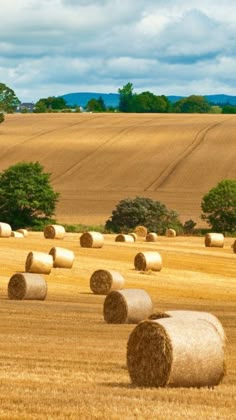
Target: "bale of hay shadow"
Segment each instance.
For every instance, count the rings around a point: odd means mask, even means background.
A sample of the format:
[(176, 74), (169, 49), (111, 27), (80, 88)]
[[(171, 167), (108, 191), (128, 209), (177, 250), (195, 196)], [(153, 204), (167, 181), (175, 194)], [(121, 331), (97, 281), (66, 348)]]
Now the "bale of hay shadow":
[(201, 311), (181, 310), (168, 310), (170, 311), (160, 312), (156, 312), (150, 315), (149, 319), (156, 320), (164, 318), (175, 318), (189, 320), (189, 321), (194, 320), (204, 320), (210, 323), (215, 327), (219, 334), (223, 342), (225, 342), (226, 338), (225, 332), (223, 327), (219, 319), (214, 315), (208, 312)]
[(166, 230), (166, 236), (169, 237), (176, 237), (176, 233), (175, 229), (169, 228)]
[(23, 233), (22, 233), (18, 231), (12, 231), (11, 233), (11, 237), (20, 238), (24, 238), (24, 237)]
[(157, 252), (153, 251), (148, 251), (144, 252), (141, 252), (136, 255), (134, 259), (134, 265), (136, 270), (141, 271), (146, 271), (150, 270), (155, 271), (160, 271), (162, 268), (162, 259), (161, 255)]
[(223, 248), (224, 246), (224, 235), (220, 233), (207, 233), (205, 236), (205, 246), (208, 247), (218, 247)]
[(56, 268), (72, 268), (74, 260), (74, 252), (70, 250), (64, 248), (58, 247), (52, 247), (49, 252), (49, 255), (51, 255), (53, 259), (53, 267)]
[(115, 239), (115, 242), (119, 242), (134, 243), (135, 241), (134, 237), (132, 236), (134, 235), (126, 234), (118, 234)]
[(152, 300), (150, 296), (145, 290), (141, 289), (124, 289), (117, 291), (111, 291), (106, 297), (104, 303), (103, 311), (104, 319), (107, 323), (116, 324), (129, 324), (133, 323), (136, 324), (145, 319), (152, 313), (153, 309), (153, 304)]
[(10, 279), (8, 285), (8, 298), (12, 300), (45, 300), (47, 293), (47, 284), (44, 278), (38, 274), (26, 273), (15, 273)]
[(50, 273), (53, 266), (53, 256), (43, 252), (30, 252), (27, 256), (25, 264), (25, 271), (31, 273), (48, 274)]
[(0, 222), (0, 237), (7, 238), (9, 238), (11, 235), (12, 229), (10, 225), (6, 223), (2, 222)]
[(149, 232), (146, 237), (146, 241), (149, 242), (156, 242), (158, 240), (158, 236), (157, 233), (153, 232)]
[(137, 226), (136, 227), (134, 230), (134, 231), (137, 235), (139, 237), (144, 237), (144, 239), (147, 235), (148, 231), (146, 227), (141, 225)]
[(167, 386), (178, 387), (211, 387), (219, 384), (222, 380), (225, 374), (224, 351), (224, 346), (220, 336), (214, 326), (210, 323), (204, 320), (186, 320), (178, 318), (165, 318), (157, 320), (146, 320), (139, 323), (132, 332), (128, 340), (127, 349), (127, 361), (128, 371), (132, 382), (138, 386), (157, 387), (163, 387)]
[(118, 272), (113, 270), (109, 270), (99, 269), (94, 272), (90, 278), (90, 288), (93, 292), (95, 294), (107, 295), (110, 292), (114, 290), (119, 290), (124, 288), (125, 281), (123, 276)]
[(63, 239), (65, 235), (65, 229), (63, 226), (54, 224), (55, 225), (47, 225), (44, 229), (44, 237), (47, 239)]
[(104, 236), (99, 232), (89, 231), (91, 232), (84, 232), (80, 237), (80, 243), (81, 247), (92, 248), (102, 248), (104, 244)]
[(23, 228), (24, 229), (17, 229), (17, 232), (21, 233), (21, 235), (22, 233), (24, 237), (27, 237), (28, 235), (28, 230)]

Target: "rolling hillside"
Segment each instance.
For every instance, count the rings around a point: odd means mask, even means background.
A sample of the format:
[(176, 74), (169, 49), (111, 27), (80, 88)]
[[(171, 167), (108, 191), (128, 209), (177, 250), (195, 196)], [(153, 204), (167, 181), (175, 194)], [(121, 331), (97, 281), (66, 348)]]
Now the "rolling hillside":
[(69, 223), (104, 223), (120, 199), (139, 195), (162, 201), (167, 207), (178, 211), (182, 221), (192, 218), (200, 223), (199, 216), (201, 212), (200, 206), (202, 195), (224, 178), (236, 178), (236, 154), (235, 139), (236, 117), (227, 115), (173, 114), (84, 114), (38, 114), (28, 115), (21, 114), (7, 115), (5, 121), (0, 127), (1, 154), (0, 159), (0, 171), (19, 161), (39, 161), (47, 171), (52, 173), (51, 179), (54, 187), (61, 195), (57, 210), (57, 221)]

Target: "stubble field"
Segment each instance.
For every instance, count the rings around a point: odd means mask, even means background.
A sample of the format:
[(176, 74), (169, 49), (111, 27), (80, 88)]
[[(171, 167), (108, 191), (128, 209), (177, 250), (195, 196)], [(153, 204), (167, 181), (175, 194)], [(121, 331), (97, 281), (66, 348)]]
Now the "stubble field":
[[(157, 243), (148, 243), (141, 239), (133, 244), (117, 243), (114, 235), (105, 235), (105, 243), (102, 249), (80, 248), (79, 234), (67, 234), (63, 240), (44, 239), (43, 233), (31, 233), (24, 239), (12, 238), (0, 240), (1, 275), (0, 283), (0, 419), (42, 419), (49, 418), (94, 419), (196, 419), (235, 419), (236, 363), (236, 327), (235, 323), (236, 309), (236, 272), (235, 255), (232, 250), (232, 238), (227, 238), (223, 249), (205, 248), (203, 237), (181, 237), (172, 238), (160, 237)], [(153, 299), (156, 312), (171, 309), (194, 309), (212, 312), (220, 319), (227, 335), (226, 356), (227, 373), (222, 384), (213, 389), (155, 388), (141, 388), (131, 385), (126, 365), (126, 347), (128, 338), (135, 325), (116, 325), (106, 324), (103, 318), (103, 304), (105, 297), (92, 294), (89, 284), (90, 275), (97, 269), (111, 269), (119, 271), (125, 278), (127, 288), (141, 288), (146, 290)], [(19, 271), (24, 271), (24, 264), (29, 251), (49, 252), (52, 246), (60, 246), (75, 251), (75, 261), (72, 269), (53, 269), (50, 274), (44, 276), (48, 284), (48, 293), (45, 301), (8, 301), (7, 286), (11, 275)], [(164, 265), (161, 272), (142, 274), (134, 270), (134, 257), (139, 252), (152, 249), (161, 253)]]

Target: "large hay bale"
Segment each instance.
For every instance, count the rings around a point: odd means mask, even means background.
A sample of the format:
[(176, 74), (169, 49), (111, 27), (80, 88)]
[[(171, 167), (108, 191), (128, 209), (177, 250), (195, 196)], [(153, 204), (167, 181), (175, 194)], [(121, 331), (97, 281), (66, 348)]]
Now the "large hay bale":
[(137, 385), (141, 386), (156, 387), (173, 386), (178, 387), (201, 387), (206, 386), (211, 387), (220, 383), (224, 375), (225, 370), (224, 359), (224, 345), (215, 327), (210, 323), (204, 320), (186, 320), (178, 318), (164, 318), (157, 320), (147, 320), (140, 322), (132, 332), (129, 338), (127, 348), (127, 362), (129, 374), (132, 382)]
[(22, 233), (24, 237), (27, 237), (28, 235), (28, 230), (23, 228), (24, 229), (18, 229), (17, 232)]
[(12, 229), (10, 225), (6, 223), (0, 222), (0, 237), (5, 237), (9, 238), (11, 235)]
[(137, 240), (138, 235), (134, 232), (132, 232), (128, 234), (130, 235), (134, 238), (134, 242), (138, 241)]
[(114, 290), (118, 290), (123, 289), (125, 282), (124, 278), (118, 271), (99, 269), (101, 270), (96, 270), (92, 275), (90, 279), (90, 287), (94, 294), (99, 294), (106, 295), (110, 292)]
[(136, 270), (141, 271), (149, 271), (147, 270), (160, 271), (162, 268), (162, 259), (161, 255), (157, 252), (153, 251), (147, 251), (145, 252), (141, 252), (136, 255), (134, 261), (134, 265)]
[(91, 231), (89, 232), (85, 232), (81, 235), (80, 239), (80, 243), (81, 247), (92, 248), (102, 248), (104, 244), (104, 238), (102, 234), (103, 233)]
[(121, 242), (134, 243), (135, 241), (135, 240), (133, 236), (129, 234), (118, 234), (115, 239), (116, 242)]
[(44, 229), (44, 237), (47, 239), (63, 239), (65, 235), (65, 229), (63, 226), (54, 224), (55, 225), (47, 225)]
[(220, 233), (207, 233), (205, 236), (205, 246), (208, 247), (220, 247), (220, 248), (224, 247), (224, 235)]
[(24, 238), (24, 237), (23, 233), (22, 233), (18, 231), (12, 231), (11, 233), (11, 237), (20, 238)]
[(236, 239), (232, 245), (233, 251), (235, 254), (236, 252)]
[(175, 229), (169, 228), (166, 230), (166, 236), (169, 237), (176, 237), (176, 233)]
[(53, 267), (56, 268), (72, 268), (74, 260), (74, 252), (70, 250), (64, 248), (58, 247), (54, 247), (50, 249), (49, 254), (50, 255), (52, 256), (53, 260)]
[(53, 257), (50, 255), (46, 253), (42, 252), (30, 252), (27, 257), (26, 259), (25, 266), (25, 271), (28, 272), (33, 273), (48, 274), (50, 273), (53, 266)]
[(31, 300), (29, 299), (36, 300), (45, 300), (47, 293), (47, 284), (44, 278), (38, 274), (26, 273), (15, 273), (10, 279), (8, 285), (8, 298), (18, 300)]
[(138, 323), (142, 320), (146, 319), (152, 313), (153, 307), (153, 303), (151, 298), (145, 290), (141, 289), (125, 289), (118, 291), (112, 291), (107, 295), (105, 300), (103, 309), (104, 319), (107, 323), (118, 324), (123, 324)]
[(146, 237), (146, 241), (149, 242), (156, 242), (158, 240), (158, 236), (157, 233), (153, 232), (149, 232)]
[(136, 236), (143, 237), (145, 238), (147, 235), (148, 230), (147, 229), (145, 226), (140, 225), (138, 226), (134, 229), (134, 232), (138, 235)]
[(211, 323), (217, 330), (220, 336), (223, 341), (224, 342), (226, 338), (224, 330), (222, 325), (218, 318), (214, 315), (210, 313), (201, 311), (181, 310), (168, 310), (170, 311), (155, 313), (153, 314), (148, 318), (153, 320), (155, 319), (170, 318), (175, 318), (187, 320), (204, 320)]

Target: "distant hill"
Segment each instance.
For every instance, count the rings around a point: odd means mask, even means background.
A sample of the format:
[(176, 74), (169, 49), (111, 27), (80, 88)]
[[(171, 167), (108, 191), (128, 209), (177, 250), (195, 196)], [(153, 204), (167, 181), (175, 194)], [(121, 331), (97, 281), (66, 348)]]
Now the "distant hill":
[[(78, 106), (85, 107), (90, 99), (94, 98), (95, 99), (102, 97), (104, 102), (107, 107), (114, 107), (114, 108), (118, 107), (119, 101), (119, 93), (109, 93), (87, 92), (78, 92), (76, 93), (72, 93), (61, 95), (69, 106), (73, 106), (74, 105)], [(223, 94), (217, 94), (213, 95), (203, 95), (209, 102), (213, 104), (222, 105), (227, 104), (236, 105), (236, 96), (232, 96)], [(170, 102), (174, 103), (179, 100), (186, 96), (169, 95), (168, 98)]]

